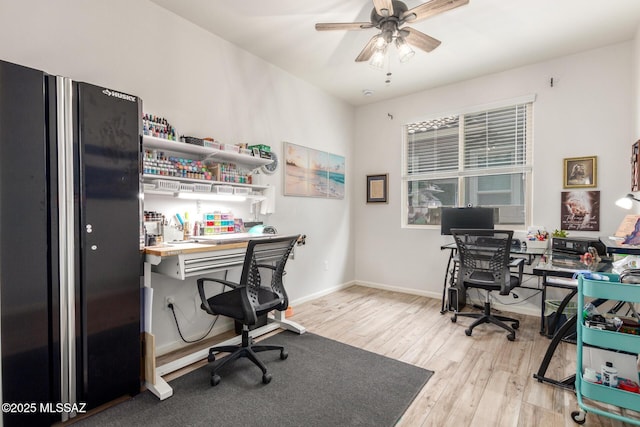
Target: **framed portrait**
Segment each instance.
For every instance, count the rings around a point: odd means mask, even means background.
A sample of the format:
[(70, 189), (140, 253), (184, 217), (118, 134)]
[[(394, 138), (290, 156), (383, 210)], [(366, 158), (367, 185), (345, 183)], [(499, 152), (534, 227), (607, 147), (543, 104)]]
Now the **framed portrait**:
[(597, 157), (595, 156), (588, 157), (566, 158), (564, 160), (563, 176), (564, 178), (564, 188), (593, 188), (597, 186)]
[(379, 174), (377, 175), (367, 175), (367, 203), (388, 203), (388, 174)]

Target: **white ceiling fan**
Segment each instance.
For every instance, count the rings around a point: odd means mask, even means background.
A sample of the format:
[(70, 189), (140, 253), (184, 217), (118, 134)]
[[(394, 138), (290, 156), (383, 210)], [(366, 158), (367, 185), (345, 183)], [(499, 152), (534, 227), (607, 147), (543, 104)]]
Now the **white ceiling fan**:
[(370, 22), (334, 23), (316, 23), (315, 28), (319, 31), (342, 30), (358, 30), (376, 28), (381, 31), (372, 37), (357, 57), (356, 62), (370, 61), (373, 66), (382, 66), (388, 45), (394, 42), (398, 50), (400, 62), (404, 62), (410, 59), (415, 53), (410, 45), (427, 52), (431, 51), (440, 45), (440, 41), (410, 27), (402, 26), (406, 23), (415, 22), (469, 3), (469, 0), (432, 0), (410, 9), (401, 0), (373, 0), (374, 7), (371, 13)]

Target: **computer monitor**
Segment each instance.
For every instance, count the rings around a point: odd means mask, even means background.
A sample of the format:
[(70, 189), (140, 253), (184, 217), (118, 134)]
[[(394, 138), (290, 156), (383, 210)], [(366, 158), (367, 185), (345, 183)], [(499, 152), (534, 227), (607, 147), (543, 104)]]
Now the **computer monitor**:
[(451, 229), (494, 229), (494, 208), (488, 208), (474, 207), (467, 208), (441, 207), (441, 235), (451, 235)]

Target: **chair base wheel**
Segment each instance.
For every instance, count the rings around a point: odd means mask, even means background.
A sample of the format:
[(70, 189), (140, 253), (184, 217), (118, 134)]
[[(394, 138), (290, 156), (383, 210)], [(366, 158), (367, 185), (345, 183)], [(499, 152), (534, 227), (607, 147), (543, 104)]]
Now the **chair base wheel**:
[(465, 333), (467, 336), (471, 336), (472, 334), (472, 330), (470, 329), (465, 329)]
[(586, 413), (582, 411), (574, 411), (570, 414), (574, 422), (581, 425), (585, 423), (586, 419)]
[(519, 327), (519, 323), (512, 323), (512, 328), (517, 330)]
[(216, 374), (212, 374), (211, 377), (211, 381), (210, 379), (211, 386), (215, 386), (219, 384), (221, 380), (221, 378), (220, 376)]
[(262, 378), (262, 383), (265, 384), (269, 384), (271, 382), (272, 378), (271, 374), (265, 373)]
[(282, 360), (286, 360), (288, 357), (288, 352), (284, 351), (286, 350), (281, 350), (280, 355), (280, 359)]
[(210, 348), (209, 353), (207, 359), (209, 363), (213, 362), (217, 359), (215, 359), (215, 354), (213, 350), (211, 349)]
[(513, 333), (511, 333), (507, 335), (507, 339), (510, 341), (514, 341), (515, 339), (515, 334)]
[(451, 321), (452, 323), (456, 323), (457, 322), (457, 318), (458, 317), (455, 316), (451, 317)]

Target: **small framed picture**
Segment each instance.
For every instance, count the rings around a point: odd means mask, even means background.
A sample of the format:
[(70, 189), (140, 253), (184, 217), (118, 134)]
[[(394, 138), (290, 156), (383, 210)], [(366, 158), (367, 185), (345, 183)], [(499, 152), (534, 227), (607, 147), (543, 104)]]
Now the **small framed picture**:
[(379, 174), (377, 175), (367, 175), (367, 203), (388, 203), (388, 174)]
[(260, 152), (259, 148), (255, 147), (253, 148), (252, 149), (252, 155), (255, 157), (260, 157)]
[(564, 178), (564, 188), (593, 188), (597, 186), (597, 156), (592, 156), (590, 157), (566, 158), (564, 160), (563, 176)]

